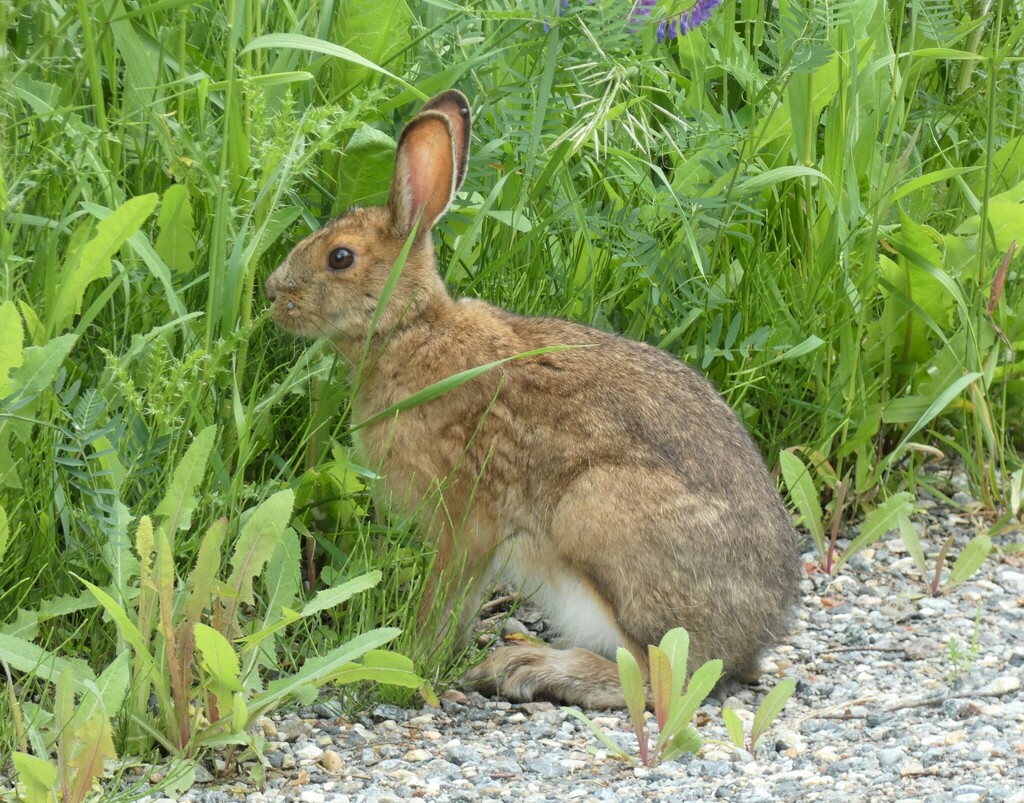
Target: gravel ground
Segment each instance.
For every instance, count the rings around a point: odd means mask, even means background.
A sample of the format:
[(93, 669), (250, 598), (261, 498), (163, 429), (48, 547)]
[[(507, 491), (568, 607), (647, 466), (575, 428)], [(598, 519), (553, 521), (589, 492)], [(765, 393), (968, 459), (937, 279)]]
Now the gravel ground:
[[(217, 778), (201, 767), (196, 785), (179, 800), (200, 803), (246, 800), (252, 803), (432, 800), (436, 801), (591, 801), (692, 800), (781, 801), (1024, 801), (1024, 563), (1020, 553), (991, 557), (971, 580), (938, 598), (925, 597), (920, 575), (896, 534), (851, 558), (834, 579), (813, 572), (802, 582), (803, 598), (787, 640), (767, 656), (763, 686), (744, 690), (725, 701), (708, 700), (697, 715), (698, 729), (706, 743), (699, 752), (648, 770), (587, 750), (596, 743), (580, 723), (548, 703), (514, 705), (452, 690), (444, 695), (441, 708), (412, 710), (383, 706), (354, 721), (345, 720), (329, 701), (299, 713), (264, 718), (257, 723), (268, 740), (265, 784), (257, 790), (244, 763), (238, 775)], [(779, 677), (795, 677), (797, 691), (753, 755), (727, 745), (721, 704), (749, 713)], [(927, 525), (930, 553), (950, 533), (956, 535), (953, 557), (985, 521), (923, 502), (929, 508), (915, 522)], [(636, 742), (623, 711), (594, 714), (609, 736), (635, 755)], [(520, 619), (534, 621), (527, 608)]]

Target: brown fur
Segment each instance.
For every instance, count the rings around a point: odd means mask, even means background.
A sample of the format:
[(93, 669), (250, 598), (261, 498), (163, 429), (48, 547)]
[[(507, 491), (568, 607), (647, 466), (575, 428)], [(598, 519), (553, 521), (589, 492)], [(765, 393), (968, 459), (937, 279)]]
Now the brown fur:
[[(465, 174), (469, 139), (468, 102), (453, 90), (433, 99), (402, 133), (388, 207), (352, 210), (300, 243), (265, 284), (275, 321), (299, 335), (327, 335), (356, 368), (353, 410), (357, 422), (452, 374), (542, 347), (571, 344), (574, 348), (510, 361), (431, 401), (362, 428), (356, 436), (370, 466), (383, 476), (395, 507), (417, 518), (439, 553), (422, 613), (438, 602), (452, 610), (446, 589), (464, 590), (469, 580), (505, 572), (536, 592), (573, 650), (504, 646), (470, 675), (476, 684), (516, 699), (552, 698), (593, 708), (623, 704), (612, 659), (616, 646), (627, 646), (645, 666), (647, 644), (656, 644), (670, 627), (686, 626), (691, 636), (691, 670), (710, 657), (723, 659), (727, 680), (756, 679), (760, 653), (779, 638), (795, 595), (799, 568), (793, 525), (748, 433), (710, 384), (689, 367), (653, 347), (565, 321), (518, 316), (476, 300), (451, 300), (436, 270), (430, 229), (447, 207)], [(371, 319), (386, 280), (417, 220), (413, 247), (375, 332), (370, 334)], [(331, 271), (327, 256), (342, 246), (356, 256), (350, 269)], [(441, 506), (423, 506), (422, 501), (440, 493)]]

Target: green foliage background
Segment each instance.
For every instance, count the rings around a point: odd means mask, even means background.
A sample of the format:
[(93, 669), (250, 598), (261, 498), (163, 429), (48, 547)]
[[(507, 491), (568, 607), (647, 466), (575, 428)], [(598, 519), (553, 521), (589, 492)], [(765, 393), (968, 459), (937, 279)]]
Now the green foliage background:
[[(232, 543), (241, 511), (286, 486), (298, 493), (296, 528), (314, 539), (327, 583), (383, 567), (385, 582), (342, 615), (297, 639), (285, 665), (367, 627), (400, 621), (422, 575), (424, 556), (402, 523), (373, 523), (365, 472), (347, 453), (345, 368), (329, 348), (290, 340), (267, 318), (260, 284), (295, 241), (343, 209), (384, 199), (398, 130), (427, 96), (454, 85), (468, 93), (475, 112), (473, 155), (463, 193), (435, 234), (446, 279), (456, 295), (476, 295), (519, 312), (568, 317), (656, 344), (700, 367), (722, 389), (769, 455), (798, 446), (827, 504), (837, 479), (849, 485), (844, 504), (854, 513), (921, 479), (918, 463), (936, 450), (962, 459), (983, 502), (1002, 506), (1024, 435), (1022, 244), (1024, 240), (1024, 25), (1019, 4), (917, 0), (724, 2), (704, 28), (672, 42), (657, 43), (654, 23), (630, 22), (630, 2), (534, 2), (414, 0), (155, 0), (1, 1), (0, 85), (0, 508), (0, 629), (15, 632), (24, 609), (50, 608), (34, 620), (39, 642), (108, 664), (118, 643), (97, 613), (53, 602), (82, 594), (77, 576), (108, 587), (136, 517), (153, 510), (191, 439), (213, 423), (219, 435), (189, 533), (180, 533), (174, 549), (182, 571), (194, 561), (199, 532), (226, 515)], [(687, 6), (662, 2), (655, 17)]]

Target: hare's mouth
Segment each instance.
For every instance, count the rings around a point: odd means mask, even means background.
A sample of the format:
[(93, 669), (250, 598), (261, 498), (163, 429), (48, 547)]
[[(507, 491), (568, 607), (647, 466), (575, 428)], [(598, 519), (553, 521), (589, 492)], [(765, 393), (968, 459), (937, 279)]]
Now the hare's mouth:
[(318, 321), (314, 316), (310, 316), (297, 301), (291, 298), (283, 298), (279, 296), (271, 305), (271, 315), (275, 323), (282, 328), (294, 334), (307, 337), (316, 337), (325, 333), (324, 321)]

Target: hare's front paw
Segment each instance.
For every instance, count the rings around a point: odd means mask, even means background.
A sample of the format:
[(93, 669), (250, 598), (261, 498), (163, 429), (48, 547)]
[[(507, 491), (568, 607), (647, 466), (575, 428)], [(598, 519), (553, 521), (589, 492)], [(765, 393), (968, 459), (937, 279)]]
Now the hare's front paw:
[(493, 652), (481, 663), (468, 672), (461, 682), (487, 695), (499, 695), (515, 702), (546, 700), (593, 709), (625, 708), (625, 701), (619, 683), (617, 667), (608, 659), (583, 649), (576, 648), (564, 650), (532, 645), (501, 647)]

